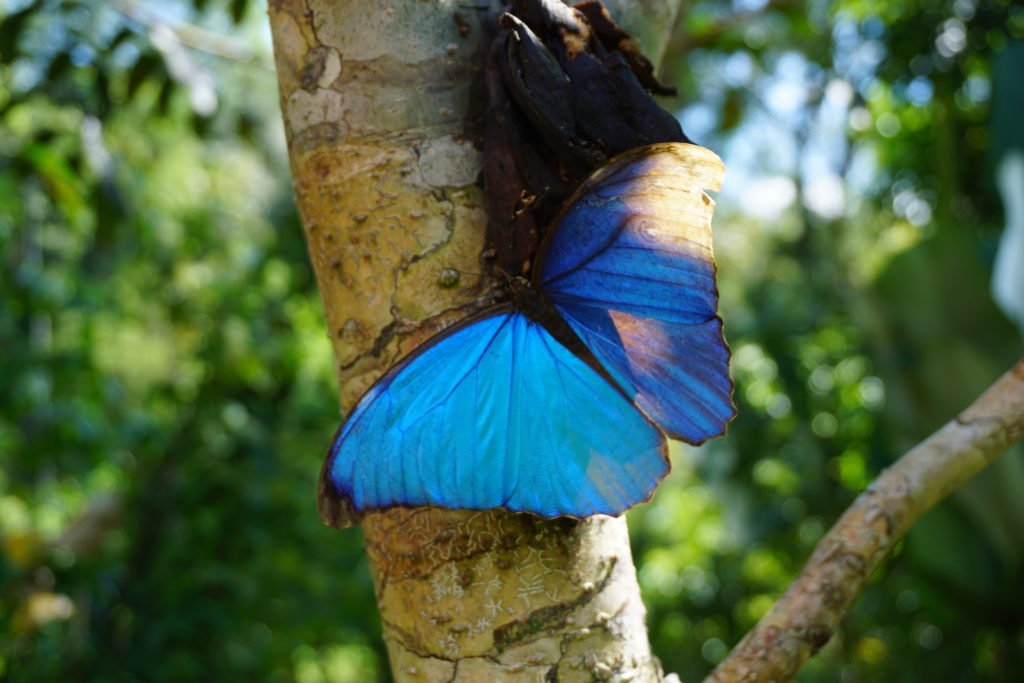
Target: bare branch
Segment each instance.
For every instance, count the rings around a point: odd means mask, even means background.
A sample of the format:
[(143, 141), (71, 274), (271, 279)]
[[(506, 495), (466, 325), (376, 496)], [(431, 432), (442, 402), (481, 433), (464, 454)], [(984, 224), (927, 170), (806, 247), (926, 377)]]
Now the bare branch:
[(796, 674), (803, 662), (828, 642), (842, 617), (874, 571), (894, 546), (923, 514), (998, 457), (1009, 446), (1024, 436), (1024, 359), (1002, 377), (959, 416), (903, 456), (862, 493), (818, 545), (803, 570), (771, 610), (704, 682), (715, 683), (786, 681)]
[[(196, 50), (225, 59), (236, 61), (250, 61), (257, 57), (252, 48), (245, 42), (234, 37), (221, 34), (187, 22), (163, 18), (151, 7), (137, 0), (123, 0), (113, 6), (118, 12), (145, 27), (148, 31), (161, 30), (170, 31), (180, 43)], [(259, 65), (267, 70), (273, 66), (260, 56)]]
[(80, 516), (72, 522), (64, 532), (53, 544), (53, 548), (66, 548), (79, 558), (91, 557), (99, 550), (109, 534), (120, 526), (122, 522), (124, 505), (121, 497), (115, 494), (106, 494), (95, 497)]

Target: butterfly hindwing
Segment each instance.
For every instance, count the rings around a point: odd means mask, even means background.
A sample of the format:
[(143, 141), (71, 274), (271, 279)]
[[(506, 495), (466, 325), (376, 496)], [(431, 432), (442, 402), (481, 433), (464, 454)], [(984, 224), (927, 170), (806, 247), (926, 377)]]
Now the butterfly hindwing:
[(722, 433), (735, 412), (728, 369), (729, 353), (717, 313), (718, 296), (712, 252), (710, 221), (713, 205), (702, 188), (718, 189), (723, 172), (720, 160), (710, 151), (694, 145), (666, 143), (622, 154), (585, 182), (570, 201), (545, 242), (535, 278), (552, 303), (617, 382), (654, 421), (670, 435), (697, 444)]
[(503, 310), (477, 318), (435, 338), (390, 371), (362, 397), (336, 437), (323, 472), (321, 505), (357, 512), (400, 506), (432, 506), (474, 509), (500, 508), (533, 512), (544, 516), (617, 514), (648, 498), (668, 469), (663, 436), (618, 389), (552, 337), (545, 328), (520, 313)]

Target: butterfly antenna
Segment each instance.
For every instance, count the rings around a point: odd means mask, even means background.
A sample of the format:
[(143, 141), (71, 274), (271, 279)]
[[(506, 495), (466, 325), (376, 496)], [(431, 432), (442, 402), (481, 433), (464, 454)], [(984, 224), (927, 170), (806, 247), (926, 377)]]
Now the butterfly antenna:
[(447, 273), (453, 275), (468, 275), (478, 277), (490, 277), (482, 273), (451, 267), (450, 266), (442, 269), (442, 278)]

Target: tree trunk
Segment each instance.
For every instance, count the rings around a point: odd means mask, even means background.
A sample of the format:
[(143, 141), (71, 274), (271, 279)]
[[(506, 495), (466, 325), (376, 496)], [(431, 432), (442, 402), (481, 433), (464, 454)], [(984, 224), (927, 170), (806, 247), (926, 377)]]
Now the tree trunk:
[[(485, 220), (480, 179), (481, 71), (490, 37), (483, 28), (491, 15), (466, 3), (408, 0), (385, 2), (270, 0), (270, 18), (294, 185), (337, 363), (342, 401), (347, 407), (396, 360), (443, 327), (472, 311), (472, 303), (485, 294), (479, 277)], [(367, 548), (395, 681), (518, 681), (661, 680), (660, 666), (650, 651), (624, 519), (600, 517), (578, 522), (504, 513), (415, 509), (371, 514), (363, 521)], [(650, 55), (661, 55), (679, 0), (645, 0), (627, 15), (610, 2), (611, 10), (640, 37)]]

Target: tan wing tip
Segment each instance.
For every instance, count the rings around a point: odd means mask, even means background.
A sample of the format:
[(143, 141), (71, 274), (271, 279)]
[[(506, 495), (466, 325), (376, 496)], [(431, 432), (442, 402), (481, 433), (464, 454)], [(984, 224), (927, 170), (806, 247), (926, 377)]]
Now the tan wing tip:
[(664, 143), (665, 147), (680, 161), (702, 186), (706, 190), (717, 191), (721, 189), (725, 173), (724, 163), (716, 153), (705, 147), (688, 143)]

